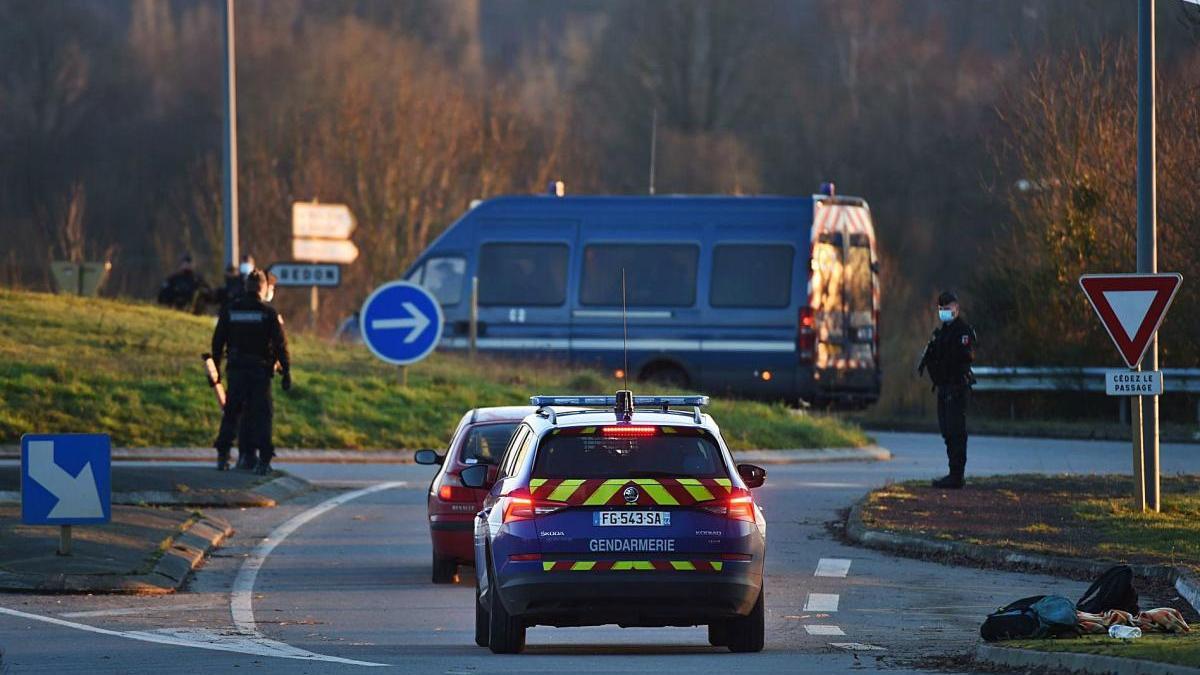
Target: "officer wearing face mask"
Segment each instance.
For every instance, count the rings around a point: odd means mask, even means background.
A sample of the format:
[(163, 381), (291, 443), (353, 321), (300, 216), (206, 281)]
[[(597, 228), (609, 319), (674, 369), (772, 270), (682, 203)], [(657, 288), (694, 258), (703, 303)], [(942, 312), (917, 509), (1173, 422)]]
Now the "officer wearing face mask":
[(939, 428), (945, 442), (949, 467), (948, 475), (931, 483), (936, 488), (958, 489), (963, 486), (967, 452), (966, 410), (971, 388), (975, 381), (970, 369), (975, 357), (977, 338), (974, 330), (960, 315), (960, 308), (956, 295), (950, 291), (944, 291), (937, 297), (939, 327), (935, 329), (918, 367), (918, 374), (927, 369), (937, 396), (937, 409)]
[[(222, 309), (212, 340), (212, 353), (219, 372), (222, 356), (228, 351), (227, 379), (228, 383), (227, 398), (215, 447), (218, 453), (217, 470), (227, 470), (230, 450), (240, 419), (239, 454), (259, 452), (254, 469), (260, 475), (269, 475), (274, 451), (272, 439), (273, 404), (270, 384), (277, 365), (282, 376), (282, 389), (291, 390), (290, 360), (282, 317), (267, 303), (273, 294), (273, 288), (266, 273), (255, 269), (247, 276), (245, 293)], [(246, 454), (239, 458), (239, 466), (247, 468), (252, 454)]]
[(217, 293), (218, 304), (223, 308), (238, 298), (244, 293), (248, 277), (256, 268), (254, 257), (246, 253), (241, 258), (241, 262), (237, 268), (230, 267), (226, 269), (224, 286)]

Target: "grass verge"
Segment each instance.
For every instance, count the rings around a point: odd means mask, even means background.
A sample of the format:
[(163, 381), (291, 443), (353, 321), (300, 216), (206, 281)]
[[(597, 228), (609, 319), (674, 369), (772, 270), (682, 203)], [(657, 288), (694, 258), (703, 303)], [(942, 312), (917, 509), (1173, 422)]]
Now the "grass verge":
[(1043, 554), (1138, 563), (1177, 565), (1200, 573), (1200, 476), (1163, 477), (1161, 513), (1143, 513), (1132, 508), (1133, 481), (1130, 477), (1106, 475), (1015, 475), (970, 479), (966, 488), (959, 491), (937, 490), (919, 481), (895, 484), (870, 492), (862, 510), (863, 523), (872, 528)]
[(1200, 631), (1194, 628), (1191, 633), (1180, 635), (1154, 634), (1144, 634), (1142, 638), (1130, 640), (1120, 640), (1102, 636), (1085, 636), (1073, 639), (1039, 640), (1029, 640), (1005, 642), (1003, 646), (1050, 652), (1068, 652), (1136, 659), (1200, 668)]
[[(199, 354), (208, 351), (214, 320), (129, 302), (0, 290), (0, 443), (16, 443), (23, 433), (78, 432), (109, 433), (116, 446), (139, 447), (209, 446), (215, 436), (220, 413), (205, 382)], [(491, 360), (467, 361), (464, 357), (438, 353), (408, 369), (408, 387), (401, 387), (399, 369), (381, 364), (362, 347), (337, 345), (293, 333), (294, 390), (285, 394), (276, 388), (275, 441), (279, 447), (348, 448), (355, 449), (437, 447), (446, 441), (463, 412), (476, 406), (524, 404), (532, 392), (593, 393), (613, 390), (613, 381), (596, 372), (549, 363), (516, 364)], [(869, 439), (857, 426), (819, 415), (797, 415), (784, 406), (720, 398), (710, 408), (734, 449), (848, 447), (866, 444)]]

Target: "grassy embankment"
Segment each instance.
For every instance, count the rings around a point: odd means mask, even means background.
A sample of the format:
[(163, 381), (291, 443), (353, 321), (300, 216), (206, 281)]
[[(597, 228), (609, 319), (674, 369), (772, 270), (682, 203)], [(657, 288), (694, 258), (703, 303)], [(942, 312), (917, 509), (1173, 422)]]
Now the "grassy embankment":
[[(144, 304), (0, 290), (0, 444), (14, 444), (27, 432), (109, 432), (116, 447), (210, 446), (219, 421), (219, 412), (204, 378), (199, 354), (208, 350), (213, 318), (194, 317)], [(398, 369), (381, 364), (362, 347), (335, 346), (303, 335), (292, 335), (295, 389), (286, 395), (276, 386), (276, 443), (279, 447), (380, 448), (436, 447), (445, 442), (462, 413), (471, 407), (525, 403), (531, 393), (600, 393), (615, 388), (611, 379), (592, 371), (566, 368), (556, 364), (516, 365), (487, 359), (472, 363), (458, 355), (436, 354), (409, 369), (407, 387), (401, 387)], [(863, 445), (869, 440), (857, 427), (824, 416), (798, 416), (784, 406), (718, 398), (710, 409), (735, 449), (839, 447)]]

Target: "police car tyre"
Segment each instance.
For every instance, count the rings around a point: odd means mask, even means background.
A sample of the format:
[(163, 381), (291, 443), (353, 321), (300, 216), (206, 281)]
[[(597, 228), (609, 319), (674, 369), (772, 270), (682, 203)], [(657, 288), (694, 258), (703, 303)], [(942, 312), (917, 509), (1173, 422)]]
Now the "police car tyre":
[(493, 653), (502, 654), (512, 654), (519, 653), (525, 648), (526, 628), (521, 618), (511, 616), (504, 607), (500, 599), (493, 566), (489, 565), (489, 629), (489, 647)]
[(728, 635), (727, 645), (731, 652), (759, 652), (764, 648), (765, 636), (765, 624), (764, 591), (760, 588), (757, 601), (749, 615), (729, 621), (727, 625)]
[(434, 553), (432, 557), (432, 583), (437, 584), (448, 584), (457, 582), (457, 575), (458, 565), (454, 559), (441, 557)]
[(708, 640), (710, 645), (719, 647), (728, 645), (728, 627), (727, 622), (721, 622), (715, 622), (708, 625)]
[(480, 597), (480, 592), (477, 581), (475, 592), (475, 643), (481, 647), (489, 647), (489, 631), (490, 615), (486, 608), (484, 607)]

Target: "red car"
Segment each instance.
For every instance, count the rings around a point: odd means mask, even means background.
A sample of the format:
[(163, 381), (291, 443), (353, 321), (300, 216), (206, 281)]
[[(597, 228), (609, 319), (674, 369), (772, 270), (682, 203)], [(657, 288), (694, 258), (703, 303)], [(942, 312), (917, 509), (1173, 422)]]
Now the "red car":
[(464, 415), (452, 437), (446, 453), (442, 455), (431, 449), (416, 450), (414, 458), (417, 464), (441, 465), (431, 484), (427, 500), (432, 549), (432, 583), (454, 583), (457, 579), (457, 569), (460, 564), (474, 565), (473, 528), (474, 516), (481, 508), (487, 490), (464, 487), (458, 475), (464, 468), (481, 464), (494, 465), (500, 461), (514, 430), (525, 417), (535, 412), (536, 408), (529, 406), (475, 408)]

